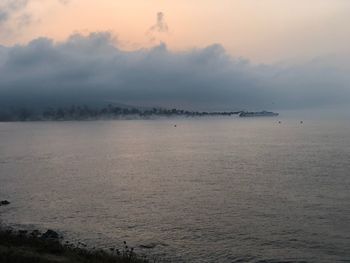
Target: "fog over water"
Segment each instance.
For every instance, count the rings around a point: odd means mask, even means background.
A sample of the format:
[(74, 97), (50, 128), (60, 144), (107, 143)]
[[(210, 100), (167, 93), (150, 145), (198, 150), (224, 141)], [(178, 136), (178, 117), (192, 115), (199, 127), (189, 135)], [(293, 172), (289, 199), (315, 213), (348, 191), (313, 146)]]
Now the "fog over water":
[[(300, 124), (300, 119), (282, 115), (278, 118), (249, 119), (229, 118), (176, 119), (119, 121), (12, 123), (0, 123), (0, 197), (11, 200), (11, 206), (1, 208), (0, 221), (18, 226), (29, 225), (34, 228), (52, 228), (60, 230), (68, 239), (83, 241), (92, 246), (109, 247), (120, 244), (124, 239), (139, 252), (154, 255), (174, 262), (279, 262), (283, 261), (332, 262), (342, 262), (349, 259), (350, 222), (350, 127), (348, 122), (321, 118), (304, 118), (304, 123)], [(153, 249), (141, 249), (139, 245), (148, 245)]]
[(139, 106), (156, 106), (206, 110), (269, 109), (292, 109), (349, 104), (350, 90), (349, 64), (345, 58), (334, 55), (320, 57), (304, 62), (288, 62), (273, 64), (255, 64), (244, 58), (228, 54), (222, 45), (216, 44), (203, 48), (197, 48), (181, 51), (170, 51), (164, 42), (151, 48), (132, 51), (125, 51), (119, 48), (118, 40), (109, 32), (96, 32), (88, 35), (74, 34), (65, 41), (56, 42), (48, 38), (38, 38), (25, 45), (0, 46), (0, 98), (1, 108), (63, 106), (74, 104), (104, 105), (115, 102)]

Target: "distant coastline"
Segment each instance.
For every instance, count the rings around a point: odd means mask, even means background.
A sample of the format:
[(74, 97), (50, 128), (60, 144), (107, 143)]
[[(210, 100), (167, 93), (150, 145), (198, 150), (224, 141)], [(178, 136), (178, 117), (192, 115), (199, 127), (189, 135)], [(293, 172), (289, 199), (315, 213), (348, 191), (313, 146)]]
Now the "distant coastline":
[(245, 118), (248, 117), (274, 117), (279, 116), (279, 113), (272, 112), (266, 111), (261, 111), (259, 112), (241, 112), (239, 115), (239, 117)]
[(132, 107), (124, 107), (109, 105), (105, 107), (94, 108), (87, 106), (76, 106), (75, 105), (68, 107), (59, 107), (55, 108), (51, 107), (41, 110), (35, 110), (23, 107), (17, 108), (16, 109), (0, 110), (0, 122), (36, 121), (73, 121), (96, 120), (130, 119), (147, 119), (155, 117), (194, 117), (217, 116), (226, 116), (239, 115), (243, 111), (217, 111), (213, 112), (201, 111), (192, 111), (176, 109), (177, 108), (169, 109), (159, 108), (143, 109)]

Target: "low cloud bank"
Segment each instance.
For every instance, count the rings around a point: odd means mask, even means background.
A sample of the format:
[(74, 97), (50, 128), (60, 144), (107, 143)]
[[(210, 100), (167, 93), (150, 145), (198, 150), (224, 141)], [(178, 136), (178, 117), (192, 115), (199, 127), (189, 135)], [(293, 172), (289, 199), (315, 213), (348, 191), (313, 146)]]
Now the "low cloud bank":
[[(17, 32), (23, 28), (28, 26), (33, 23), (37, 23), (40, 22), (40, 19), (36, 18), (29, 8), (31, 4), (43, 4), (46, 0), (0, 0), (0, 38), (6, 38), (8, 34), (12, 35), (15, 32)], [(58, 3), (62, 5), (67, 5), (71, 0), (57, 0), (57, 4)]]
[(290, 109), (348, 103), (350, 99), (350, 77), (348, 70), (328, 58), (320, 58), (300, 65), (255, 65), (244, 59), (230, 56), (221, 45), (216, 44), (207, 47), (178, 52), (169, 51), (164, 43), (149, 49), (143, 49), (129, 52), (121, 50), (109, 32), (99, 32), (85, 36), (78, 34), (73, 35), (63, 42), (58, 43), (46, 38), (39, 38), (23, 46), (0, 47), (0, 107), (29, 107), (66, 106), (72, 104), (103, 105), (110, 103), (121, 103), (129, 105), (142, 106), (175, 107), (188, 109), (211, 110), (244, 109)]

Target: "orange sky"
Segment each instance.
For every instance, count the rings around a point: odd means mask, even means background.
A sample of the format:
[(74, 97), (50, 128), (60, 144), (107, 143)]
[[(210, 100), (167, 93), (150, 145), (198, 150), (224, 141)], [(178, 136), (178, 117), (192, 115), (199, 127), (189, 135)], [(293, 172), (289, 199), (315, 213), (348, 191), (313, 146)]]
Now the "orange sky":
[[(72, 0), (66, 5), (60, 4), (58, 0), (32, 0), (27, 7), (13, 15), (13, 19), (0, 28), (2, 32), (0, 39), (1, 43), (7, 45), (26, 42), (36, 37), (45, 36), (59, 40), (63, 40), (73, 32), (112, 31), (119, 39), (123, 48), (132, 49), (151, 46), (160, 41), (166, 42), (169, 47), (174, 50), (205, 46), (214, 43), (220, 43), (233, 55), (246, 57), (258, 62), (267, 62), (291, 59), (307, 58), (327, 54), (348, 52), (348, 43), (350, 39), (349, 19), (350, 1), (344, 0), (187, 0), (90, 0)], [(155, 23), (156, 15), (160, 10), (165, 14), (165, 21), (169, 27), (169, 32), (159, 33), (156, 37), (156, 41), (151, 41), (147, 31)], [(30, 24), (19, 27), (16, 23), (16, 17), (25, 14), (30, 14), (32, 20)]]

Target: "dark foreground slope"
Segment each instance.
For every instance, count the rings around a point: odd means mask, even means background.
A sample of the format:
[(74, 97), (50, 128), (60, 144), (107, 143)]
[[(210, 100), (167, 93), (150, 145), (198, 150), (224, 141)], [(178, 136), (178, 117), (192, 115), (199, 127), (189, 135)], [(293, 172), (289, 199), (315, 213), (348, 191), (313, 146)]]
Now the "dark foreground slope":
[(36, 231), (29, 233), (25, 231), (15, 231), (0, 228), (0, 263), (50, 263), (54, 262), (69, 263), (113, 263), (146, 263), (151, 261), (137, 256), (132, 250), (126, 246), (120, 251), (116, 249), (112, 249), (108, 252), (100, 250), (88, 250), (83, 248), (79, 248), (70, 244), (61, 244), (58, 238), (49, 235), (41, 234)]

